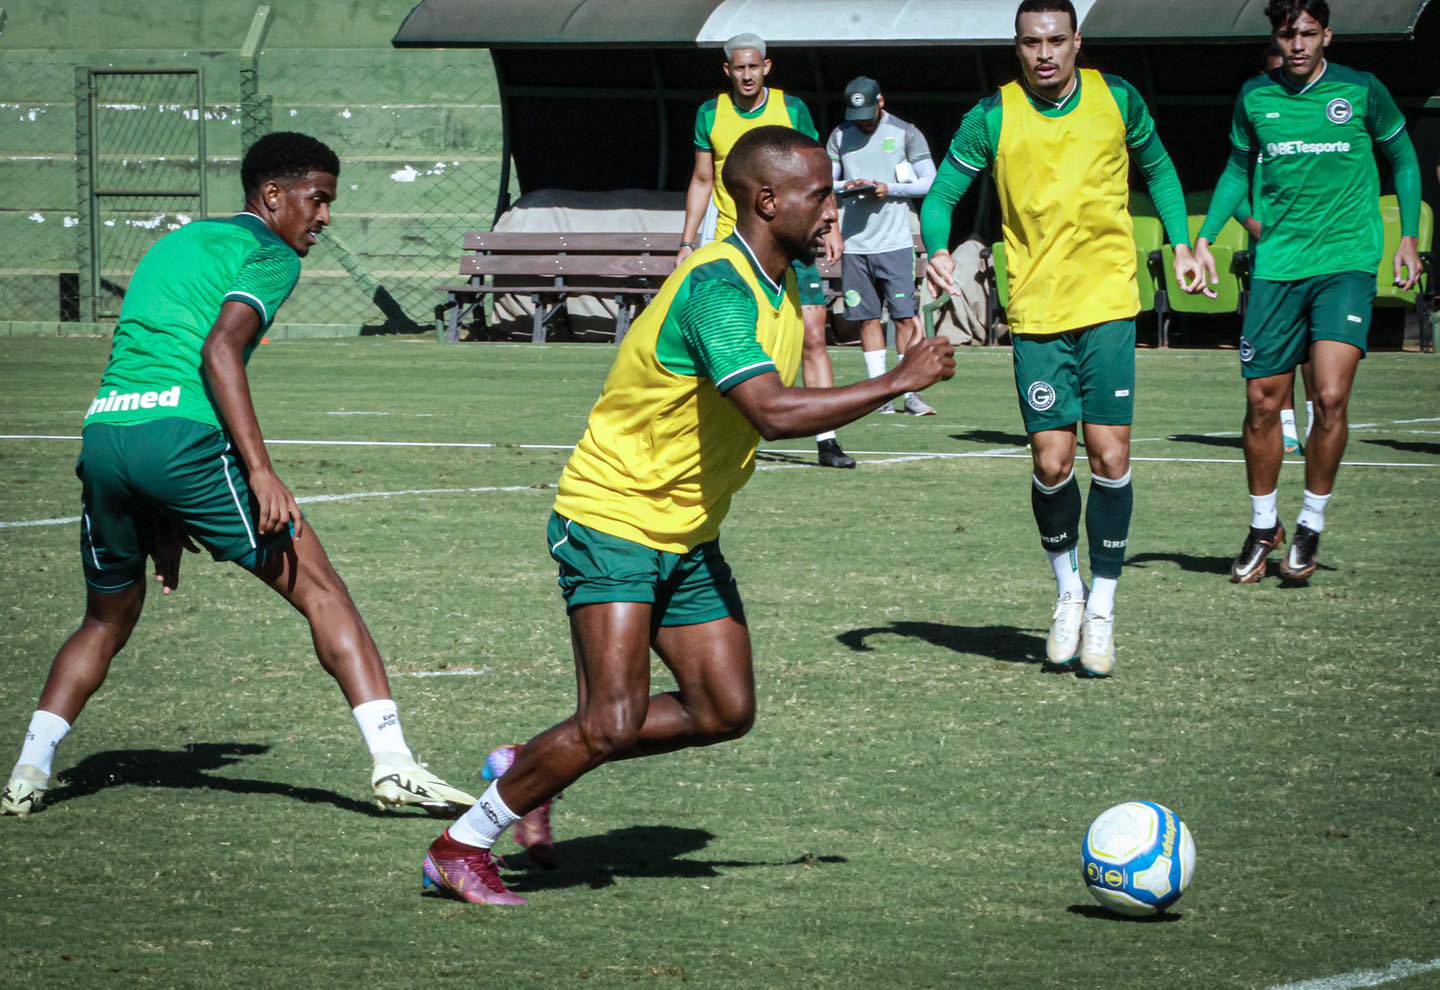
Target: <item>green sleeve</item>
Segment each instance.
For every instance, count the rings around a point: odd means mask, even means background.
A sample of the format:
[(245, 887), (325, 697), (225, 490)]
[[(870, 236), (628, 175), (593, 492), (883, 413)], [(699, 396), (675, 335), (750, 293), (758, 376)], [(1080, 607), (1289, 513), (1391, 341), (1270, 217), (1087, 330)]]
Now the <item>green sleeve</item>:
[(1250, 184), (1248, 152), (1235, 147), (1218, 182), (1210, 204), (1205, 222), (1198, 236), (1213, 242), (1228, 221), (1235, 215), (1239, 204), (1248, 197)]
[(710, 135), (718, 103), (713, 99), (704, 103), (697, 109), (694, 138), (695, 147), (704, 151), (713, 151), (710, 139)]
[(1377, 144), (1382, 145), (1394, 140), (1405, 131), (1405, 119), (1388, 90), (1373, 74), (1369, 79), (1369, 97), (1367, 101), (1366, 122), (1367, 129)]
[(764, 350), (757, 337), (758, 307), (753, 294), (728, 262), (720, 260), (695, 270), (691, 275), (692, 285), (680, 312), (678, 322), (698, 375), (709, 378), (722, 393), (753, 377), (776, 370), (773, 360)]
[(1174, 165), (1152, 124), (1148, 139), (1135, 152), (1136, 161), (1144, 176), (1152, 199), (1172, 245), (1190, 246), (1187, 211), (1184, 194)]
[(998, 143), (1001, 111), (998, 100), (984, 101), (971, 109), (963, 119), (947, 151), (945, 161), (975, 177), (993, 164)]
[(951, 227), (955, 208), (970, 186), (978, 173), (972, 173), (956, 165), (948, 154), (940, 164), (935, 178), (921, 206), (921, 232), (926, 252), (932, 255), (950, 249)]
[(1258, 142), (1255, 137), (1252, 125), (1245, 110), (1245, 97), (1248, 90), (1243, 90), (1237, 102), (1233, 113), (1230, 134), (1230, 142), (1234, 149), (1250, 154), (1255, 148)]
[(818, 140), (818, 131), (804, 102), (797, 97), (787, 94), (785, 98), (786, 106), (794, 129), (813, 139)]
[(1396, 192), (1399, 203), (1401, 222), (1401, 233), (1403, 237), (1419, 237), (1422, 195), (1422, 179), (1418, 156), (1411, 140), (1403, 128), (1395, 137), (1381, 146), (1382, 151), (1390, 162), (1393, 169)]
[(279, 309), (289, 296), (298, 280), (301, 268), (300, 257), (286, 244), (265, 244), (255, 249), (246, 259), (224, 297), (225, 302), (237, 301), (250, 306), (259, 314), (263, 330), (271, 325)]
[(1126, 145), (1133, 150), (1138, 150), (1144, 147), (1156, 133), (1154, 123), (1142, 96), (1132, 85), (1122, 78), (1108, 74), (1102, 75), (1119, 107), (1126, 125)]

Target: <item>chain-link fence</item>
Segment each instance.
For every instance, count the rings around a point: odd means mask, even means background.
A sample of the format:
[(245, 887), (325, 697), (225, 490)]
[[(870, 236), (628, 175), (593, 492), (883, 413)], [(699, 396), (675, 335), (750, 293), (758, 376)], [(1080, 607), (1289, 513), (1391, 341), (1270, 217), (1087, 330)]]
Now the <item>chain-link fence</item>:
[(433, 327), (439, 287), (455, 279), (465, 231), (490, 228), (502, 175), (501, 117), (493, 71), (484, 52), (265, 49), (250, 59), (235, 53), (148, 53), (129, 66), (91, 54), (17, 56), (0, 69), (0, 322), (85, 323), (115, 318), (134, 267), (154, 240), (196, 217), (228, 214), (244, 207), (237, 167), (245, 146), (269, 130), (299, 130), (333, 146), (343, 162), (333, 226), (307, 259), (299, 287), (279, 317), (283, 324), (339, 324), (391, 331)]

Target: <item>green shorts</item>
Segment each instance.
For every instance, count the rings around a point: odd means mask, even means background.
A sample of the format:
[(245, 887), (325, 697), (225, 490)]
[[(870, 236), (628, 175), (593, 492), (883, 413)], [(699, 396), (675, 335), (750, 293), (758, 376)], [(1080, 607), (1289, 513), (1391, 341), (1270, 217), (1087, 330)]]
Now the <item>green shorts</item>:
[(151, 518), (158, 512), (169, 516), (218, 560), (234, 561), (252, 571), (277, 551), (289, 546), (291, 537), (285, 533), (269, 537), (258, 534), (258, 505), (248, 486), (247, 472), (222, 432), (211, 426), (182, 418), (166, 418), (133, 425), (92, 424), (84, 428), (82, 449), (75, 471), (82, 483), (81, 555), (87, 585), (99, 593), (117, 593), (143, 579)]
[(661, 626), (693, 625), (730, 617), (745, 621), (738, 587), (716, 541), (701, 544), (685, 554), (666, 552), (596, 531), (553, 512), (546, 531), (551, 555), (559, 564), (559, 584), (569, 611), (587, 604), (619, 602), (653, 603)]
[(802, 306), (818, 305), (822, 306), (826, 305), (824, 282), (816, 265), (795, 261), (791, 264), (796, 274), (800, 300)]
[(1081, 421), (1096, 425), (1129, 425), (1133, 422), (1135, 383), (1135, 321), (1119, 320), (1050, 336), (1014, 335), (1012, 347), (1015, 379), (1023, 419), (1028, 433), (1067, 428)]
[(1311, 342), (1327, 340), (1351, 344), (1365, 356), (1376, 288), (1375, 274), (1350, 271), (1292, 281), (1252, 280), (1240, 345), (1242, 377), (1249, 380), (1288, 373), (1308, 359)]

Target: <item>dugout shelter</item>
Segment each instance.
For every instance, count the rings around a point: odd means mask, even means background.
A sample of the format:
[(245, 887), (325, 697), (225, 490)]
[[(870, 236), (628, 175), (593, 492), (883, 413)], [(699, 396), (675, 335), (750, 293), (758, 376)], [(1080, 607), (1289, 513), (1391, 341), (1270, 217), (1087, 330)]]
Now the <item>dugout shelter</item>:
[[(842, 117), (841, 98), (846, 81), (862, 73), (880, 80), (889, 108), (921, 129), (938, 160), (970, 105), (1019, 73), (1012, 47), (1015, 0), (526, 0), (420, 0), (392, 40), (398, 48), (488, 48), (499, 81), (506, 175), (494, 212), (506, 210), (508, 191), (642, 189), (683, 191), (692, 172), (694, 114), (699, 104), (724, 89), (721, 46), (730, 36), (749, 31), (765, 37), (775, 66), (769, 82), (807, 101), (823, 138)], [(1230, 114), (1242, 80), (1256, 72), (1269, 32), (1264, 0), (1074, 0), (1085, 41), (1081, 64), (1123, 75), (1145, 95), (1187, 190), (1212, 187), (1227, 157)], [(1440, 127), (1440, 72), (1434, 65), (1440, 46), (1440, 5), (1424, 0), (1335, 0), (1331, 10), (1336, 39), (1330, 54), (1338, 62), (1377, 74), (1391, 90), (1415, 129)], [(988, 196), (971, 196), (961, 208), (956, 234), (989, 226)], [(1423, 162), (1433, 206), (1435, 161)]]

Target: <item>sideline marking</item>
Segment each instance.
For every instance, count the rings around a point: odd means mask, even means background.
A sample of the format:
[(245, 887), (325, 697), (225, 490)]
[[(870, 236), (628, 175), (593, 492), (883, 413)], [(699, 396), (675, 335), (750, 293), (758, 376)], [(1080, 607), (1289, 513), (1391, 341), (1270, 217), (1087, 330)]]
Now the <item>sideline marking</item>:
[(419, 678), (426, 678), (460, 676), (487, 676), (490, 672), (488, 668), (477, 669), (471, 668), (453, 670), (431, 671), (397, 672), (404, 676)]
[(1397, 960), (1384, 969), (1360, 971), (1272, 986), (1267, 990), (1350, 990), (1354, 988), (1371, 987), (1434, 971), (1440, 970), (1440, 957), (1426, 962), (1416, 962), (1406, 959)]

